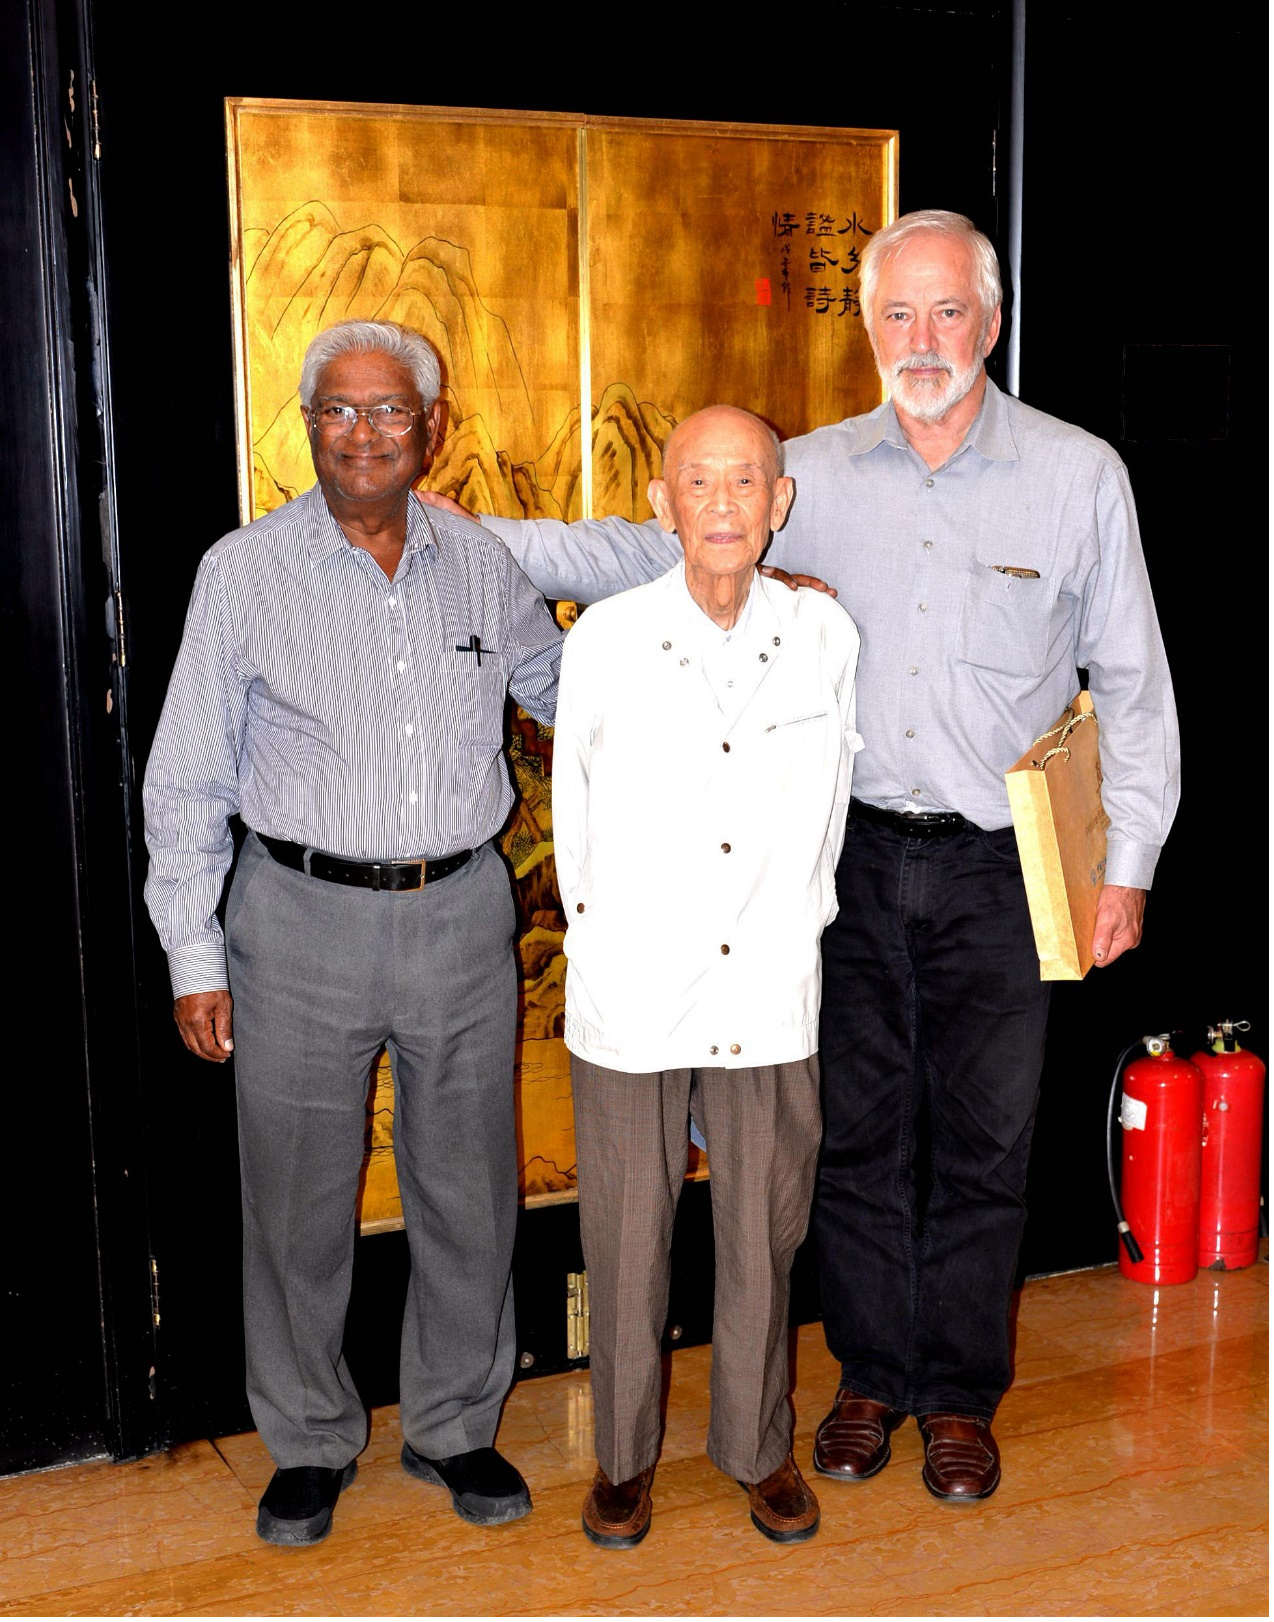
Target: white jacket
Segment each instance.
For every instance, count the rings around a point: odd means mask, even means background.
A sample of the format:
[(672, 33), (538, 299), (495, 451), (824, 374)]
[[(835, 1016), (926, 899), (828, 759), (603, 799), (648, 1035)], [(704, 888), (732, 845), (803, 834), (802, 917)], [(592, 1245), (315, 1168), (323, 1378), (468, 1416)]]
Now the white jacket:
[(662, 579), (592, 605), (570, 631), (564, 649), (553, 761), (553, 820), (557, 870), (568, 921), (565, 1041), (570, 1051), (604, 1067), (629, 1072), (712, 1066), (739, 1067), (793, 1062), (816, 1051), (821, 983), (819, 937), (836, 912), (835, 869), (844, 836), (854, 754), (863, 744), (855, 729), (854, 676), (860, 639), (847, 613), (823, 593), (791, 590), (757, 575), (743, 645), (765, 670), (735, 722), (727, 724), (703, 670), (693, 604), (680, 566)]

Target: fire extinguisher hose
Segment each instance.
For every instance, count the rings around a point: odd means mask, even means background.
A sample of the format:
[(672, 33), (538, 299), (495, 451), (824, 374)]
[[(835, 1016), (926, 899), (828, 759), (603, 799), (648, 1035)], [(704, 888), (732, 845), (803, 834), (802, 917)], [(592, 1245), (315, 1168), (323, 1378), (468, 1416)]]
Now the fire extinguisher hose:
[(1118, 1094), (1125, 1065), (1133, 1053), (1144, 1044), (1141, 1039), (1130, 1043), (1122, 1052), (1115, 1066), (1108, 1103), (1106, 1129), (1106, 1152), (1109, 1186), (1120, 1238), (1131, 1261), (1137, 1263), (1143, 1261), (1143, 1253), (1124, 1215), (1120, 1199), (1116, 1177), (1113, 1144), (1113, 1132), (1116, 1098)]

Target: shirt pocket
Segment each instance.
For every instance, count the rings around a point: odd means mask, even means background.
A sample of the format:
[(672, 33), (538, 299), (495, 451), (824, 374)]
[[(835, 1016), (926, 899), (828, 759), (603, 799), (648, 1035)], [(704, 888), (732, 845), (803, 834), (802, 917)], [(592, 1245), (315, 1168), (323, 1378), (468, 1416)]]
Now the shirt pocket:
[(810, 802), (825, 791), (829, 799), (834, 792), (839, 751), (839, 710), (816, 701), (803, 705), (797, 704), (777, 714), (765, 726), (760, 737), (757, 764), (764, 775), (765, 794), (777, 802), (789, 796), (799, 796), (803, 802)]
[(475, 647), (471, 630), (448, 627), (444, 633), (443, 656), (446, 689), (454, 696), (457, 735), (461, 740), (502, 746), (505, 732), (505, 703), (509, 681), (508, 659), (504, 650), (483, 640)]
[(829, 713), (828, 707), (811, 708), (769, 723), (765, 728), (765, 734), (784, 733), (790, 730), (804, 727), (811, 728), (817, 723), (825, 722)]
[(965, 663), (1010, 675), (1031, 676), (1042, 674), (1046, 661), (1054, 593), (1049, 577), (1027, 578), (1004, 574), (994, 567), (978, 564), (968, 577), (963, 600), (956, 657)]

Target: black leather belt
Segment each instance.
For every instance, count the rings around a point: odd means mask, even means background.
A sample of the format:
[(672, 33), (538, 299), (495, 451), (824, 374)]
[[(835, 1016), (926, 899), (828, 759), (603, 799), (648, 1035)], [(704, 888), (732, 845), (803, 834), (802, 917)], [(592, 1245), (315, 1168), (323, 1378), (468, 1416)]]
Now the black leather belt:
[(856, 819), (883, 827), (903, 837), (925, 839), (946, 838), (975, 827), (960, 814), (951, 812), (929, 813), (897, 813), (852, 798), (850, 804), (851, 820)]
[(305, 859), (308, 850), (310, 876), (335, 883), (381, 891), (399, 892), (420, 890), (426, 882), (442, 879), (467, 864), (473, 855), (472, 850), (465, 850), (444, 858), (404, 862), (372, 863), (344, 859), (296, 843), (285, 841), (258, 833), (257, 837), (275, 861), (295, 871), (305, 872)]

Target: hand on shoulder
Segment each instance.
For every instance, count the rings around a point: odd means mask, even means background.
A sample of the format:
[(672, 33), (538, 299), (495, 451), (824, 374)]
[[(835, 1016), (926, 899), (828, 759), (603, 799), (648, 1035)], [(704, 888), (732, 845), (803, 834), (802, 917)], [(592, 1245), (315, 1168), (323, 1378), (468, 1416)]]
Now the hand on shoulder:
[(801, 586), (823, 593), (833, 598), (837, 597), (837, 590), (818, 577), (800, 573), (792, 574), (776, 566), (766, 565), (759, 565), (759, 572), (764, 576), (775, 580), (794, 592)]
[(470, 512), (451, 497), (435, 491), (417, 489), (412, 492), (422, 504), (475, 523), (481, 523), (480, 516)]

